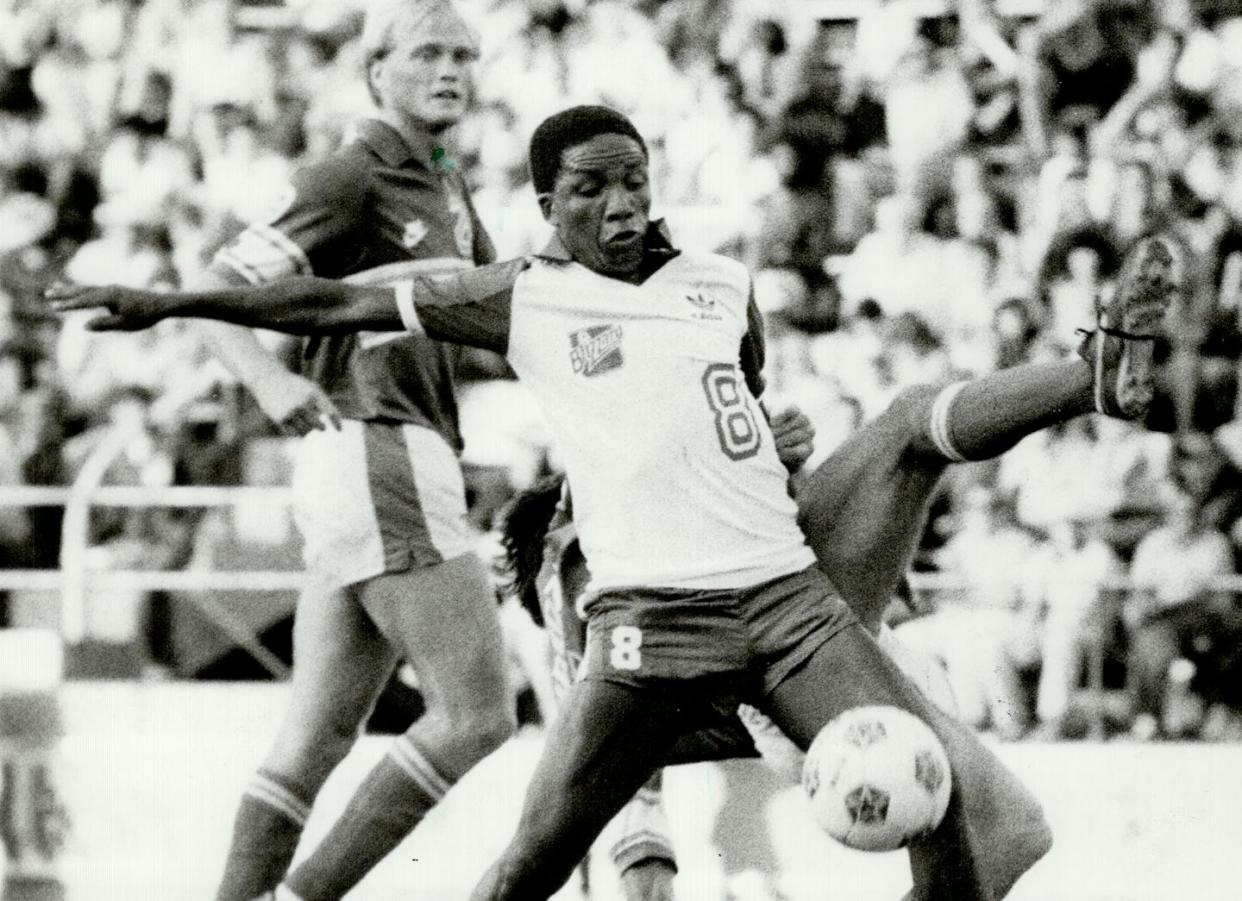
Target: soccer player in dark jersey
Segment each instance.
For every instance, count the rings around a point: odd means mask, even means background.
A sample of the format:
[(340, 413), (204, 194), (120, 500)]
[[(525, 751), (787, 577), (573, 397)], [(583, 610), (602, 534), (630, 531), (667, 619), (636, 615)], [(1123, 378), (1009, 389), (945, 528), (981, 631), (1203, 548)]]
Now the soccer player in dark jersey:
[[(698, 725), (748, 700), (804, 749), (832, 717), (854, 706), (885, 703), (909, 710), (929, 724), (948, 751), (954, 778), (947, 814), (935, 831), (909, 845), (915, 898), (963, 900), (1000, 897), (1049, 848), (1050, 836), (1039, 805), (972, 732), (930, 703), (883, 653), (825, 576), (803, 536), (768, 424), (756, 412), (763, 338), (745, 267), (717, 255), (677, 251), (661, 224), (650, 220), (646, 145), (629, 119), (603, 107), (576, 107), (545, 120), (531, 139), (531, 170), (540, 205), (556, 236), (541, 254), (446, 277), (404, 280), (391, 289), (309, 278), (219, 292), (163, 296), (117, 288), (67, 288), (52, 293), (58, 310), (104, 307), (94, 329), (141, 328), (168, 316), (199, 316), (305, 334), (330, 334), (396, 326), (502, 352), (542, 405), (572, 485), (579, 538), (594, 580), (586, 607), (589, 635), (580, 679), (571, 688), (532, 778), (517, 833), (473, 893), (476, 899), (546, 899), (563, 883), (601, 828)], [(1108, 328), (1127, 330), (1105, 385), (1111, 400), (1128, 409), (1148, 388), (1152, 338), (1163, 318), (1138, 307)], [(1149, 293), (1168, 295), (1176, 266), (1160, 240), (1151, 240), (1140, 264)], [(968, 425), (944, 444), (966, 457), (991, 439)], [(945, 396), (944, 405), (968, 411), (979, 400), (965, 387)], [(1065, 393), (1068, 370), (1053, 385), (1058, 406), (1076, 401)]]
[[(403, 331), (374, 331), (311, 339), (302, 348), (299, 374), (286, 371), (248, 329), (210, 323), (208, 344), (286, 433), (300, 435), (293, 482), (295, 519), (303, 536), (308, 579), (295, 613), (292, 700), (275, 742), (242, 796), (218, 900), (245, 901), (265, 896), (285, 880), (279, 896), (315, 901), (340, 898), (413, 828), (454, 782), (509, 735), (514, 725), (494, 596), (467, 520), (452, 369), (460, 348)], [(495, 251), (476, 216), (448, 142), (470, 99), (476, 42), (452, 6), (440, 0), (386, 0), (371, 7), (364, 27), (365, 77), (378, 111), (357, 123), (354, 137), (332, 155), (299, 171), (266, 220), (254, 222), (220, 252), (201, 283), (204, 288), (266, 283), (308, 274), (381, 285), (406, 275), (450, 272), (492, 261)], [(426, 711), (392, 746), (310, 858), (286, 875), (310, 808), (330, 772), (349, 751), (397, 660), (404, 658), (416, 671)]]

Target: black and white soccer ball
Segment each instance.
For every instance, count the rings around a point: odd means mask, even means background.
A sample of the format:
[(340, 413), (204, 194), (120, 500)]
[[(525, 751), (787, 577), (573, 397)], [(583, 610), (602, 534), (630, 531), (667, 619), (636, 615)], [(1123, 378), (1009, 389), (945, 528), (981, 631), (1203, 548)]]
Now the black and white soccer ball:
[(894, 706), (866, 706), (848, 709), (828, 723), (809, 746), (803, 769), (803, 785), (810, 801), (814, 818), (832, 837), (852, 848), (868, 851), (891, 851), (935, 830), (943, 819), (950, 799), (951, 775), (947, 754), (938, 738), (922, 720)]

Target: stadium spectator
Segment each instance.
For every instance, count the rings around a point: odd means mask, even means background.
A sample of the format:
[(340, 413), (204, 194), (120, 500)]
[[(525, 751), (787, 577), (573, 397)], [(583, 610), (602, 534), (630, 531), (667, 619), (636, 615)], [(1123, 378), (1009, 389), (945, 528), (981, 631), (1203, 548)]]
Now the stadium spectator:
[(1153, 24), (1149, 5), (1143, 0), (1070, 0), (1050, 5), (1028, 43), (1025, 65), (1023, 124), (1031, 149), (1040, 156), (1048, 152), (1051, 133), (1062, 127), (1085, 128), (1103, 119), (1134, 82), (1138, 55), (1150, 37)]
[(1218, 591), (1213, 583), (1217, 578), (1234, 572), (1232, 548), (1227, 537), (1204, 522), (1202, 509), (1191, 495), (1170, 487), (1165, 497), (1164, 523), (1140, 541), (1129, 570), (1135, 587), (1124, 613), (1131, 632), (1129, 675), (1136, 711), (1132, 734), (1141, 739), (1190, 735), (1200, 726), (1197, 711), (1167, 706), (1171, 669), (1178, 660), (1200, 658), (1211, 649), (1213, 637), (1229, 624), (1236, 630), (1237, 606), (1228, 592)]
[(935, 556), (939, 570), (961, 587), (937, 593), (934, 612), (899, 625), (895, 631), (899, 639), (944, 661), (961, 718), (974, 726), (991, 728), (1007, 739), (1019, 738), (1030, 726), (1031, 714), (1021, 680), (1021, 672), (1034, 666), (1039, 658), (1038, 607), (1023, 604), (1022, 588), (1027, 566), (1036, 545), (1030, 534), (1017, 527), (1009, 507), (987, 488), (977, 486), (965, 492), (956, 530)]
[(1082, 681), (1088, 654), (1099, 652), (1107, 636), (1106, 627), (1109, 623), (1103, 591), (1109, 581), (1122, 574), (1121, 562), (1090, 522), (1072, 520), (1052, 528), (1048, 541), (1039, 546), (1028, 562), (1030, 577), (1024, 587), (1024, 605), (1033, 610), (1039, 622), (1039, 674), (1035, 703), (1038, 737), (1055, 739), (1066, 737), (1072, 698)]
[[(1000, 15), (992, 0), (959, 1), (957, 19), (920, 20), (907, 4), (869, 4), (858, 22), (813, 23), (792, 12), (796, 4), (669, 0), (659, 3), (461, 1), (485, 23), (479, 111), (462, 129), (479, 208), (506, 256), (538, 247), (541, 225), (527, 202), (522, 142), (542, 115), (571, 102), (601, 100), (623, 107), (650, 137), (655, 189), (678, 231), (779, 273), (782, 381), (822, 411), (821, 441), (848, 430), (856, 404), (871, 416), (908, 381), (950, 368), (967, 376), (1046, 356), (1077, 340), (1069, 330), (1109, 289), (1115, 251), (1140, 230), (1170, 222), (1199, 257), (1203, 278), (1157, 410), (1170, 431), (1179, 423), (1217, 438), (1138, 439), (1132, 431), (1074, 431), (1016, 451), (1000, 476), (1027, 526), (1055, 530), (1074, 517), (1101, 521), (1101, 537), (1125, 557), (1151, 527), (1153, 485), (1182, 484), (1205, 501), (1204, 516), (1242, 547), (1236, 510), (1239, 319), (1242, 273), (1241, 10), (1238, 4), (1096, 0), (1049, 3), (1033, 24)], [(96, 418), (113, 390), (138, 385), (157, 394), (151, 412), (163, 434), (184, 436), (204, 426), (193, 411), (218, 379), (178, 330), (97, 346), (70, 324), (61, 335), (37, 316), (37, 297), (54, 275), (177, 287), (198, 276), (237, 210), (253, 204), (293, 166), (331, 153), (366, 97), (356, 79), (360, 2), (289, 4), (290, 28), (239, 28), (234, 5), (218, 0), (136, 4), (82, 0), (63, 4), (0, 3), (0, 342), (21, 346), (29, 382), (23, 402), (40, 437), (26, 463), (31, 483), (64, 481), (60, 447)], [(30, 512), (46, 559), (57, 511)], [(648, 76), (618, 89), (598, 60)], [(1092, 469), (1111, 474), (1104, 483), (1073, 478)], [(237, 441), (265, 432), (241, 423)]]

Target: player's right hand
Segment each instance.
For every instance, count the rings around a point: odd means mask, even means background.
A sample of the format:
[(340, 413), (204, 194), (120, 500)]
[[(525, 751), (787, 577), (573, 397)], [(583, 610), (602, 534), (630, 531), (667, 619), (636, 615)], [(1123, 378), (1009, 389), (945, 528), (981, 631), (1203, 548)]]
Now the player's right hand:
[(803, 466), (813, 453), (815, 431), (808, 417), (797, 407), (792, 406), (770, 417), (770, 425), (779, 459), (789, 472), (795, 473)]
[(167, 296), (159, 293), (116, 286), (88, 286), (57, 283), (46, 290), (45, 296), (51, 303), (52, 309), (58, 313), (95, 309), (105, 310), (106, 314), (95, 317), (87, 322), (87, 329), (94, 331), (135, 331), (147, 328), (164, 318), (168, 305)]
[(675, 871), (669, 861), (661, 858), (645, 858), (625, 869), (620, 878), (625, 901), (673, 901), (672, 883)]
[(342, 418), (341, 413), (323, 390), (313, 381), (292, 373), (286, 373), (278, 379), (265, 379), (261, 386), (255, 386), (254, 394), (261, 409), (286, 435), (301, 436), (315, 430), (324, 430), (329, 426), (340, 431)]

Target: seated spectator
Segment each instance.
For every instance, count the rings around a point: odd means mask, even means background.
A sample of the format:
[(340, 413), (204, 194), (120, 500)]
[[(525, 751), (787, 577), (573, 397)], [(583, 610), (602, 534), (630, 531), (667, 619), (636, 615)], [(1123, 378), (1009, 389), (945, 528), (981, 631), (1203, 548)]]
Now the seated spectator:
[(1242, 518), (1242, 465), (1242, 461), (1233, 461), (1221, 442), (1225, 440), (1224, 434), (1218, 442), (1213, 436), (1193, 432), (1180, 434), (1175, 438), (1170, 465), (1172, 481), (1199, 505), (1203, 522), (1207, 528), (1228, 535), (1237, 534)]
[(902, 623), (895, 631), (901, 640), (943, 661), (962, 720), (976, 727), (992, 727), (1002, 738), (1018, 738), (1030, 725), (1031, 713), (1020, 674), (1039, 662), (1039, 609), (1023, 605), (1021, 590), (1024, 568), (1035, 546), (1030, 534), (1017, 527), (1010, 508), (983, 486), (976, 486), (964, 494), (959, 528), (935, 556), (940, 570), (963, 588), (937, 592), (934, 613)]
[(998, 469), (998, 482), (1003, 491), (1013, 493), (1020, 523), (1044, 533), (1072, 520), (1104, 521), (1127, 503), (1133, 485), (1146, 486), (1154, 466), (1152, 445), (1125, 423), (1104, 422), (1102, 417), (1081, 417), (1027, 438), (1001, 459)]
[(1129, 679), (1136, 712), (1132, 733), (1138, 738), (1177, 737), (1194, 733), (1200, 724), (1201, 711), (1167, 705), (1171, 670), (1179, 660), (1200, 661), (1209, 656), (1216, 641), (1242, 627), (1235, 601), (1228, 593), (1215, 590), (1214, 580), (1235, 571), (1232, 550), (1228, 538), (1205, 523), (1202, 508), (1186, 492), (1170, 487), (1165, 500), (1164, 523), (1140, 541), (1129, 570), (1135, 589), (1125, 608), (1125, 618), (1130, 632)]
[(1075, 329), (1092, 322), (1104, 283), (1115, 278), (1121, 255), (1107, 232), (1097, 227), (1084, 227), (1063, 232), (1054, 237), (1040, 266), (1037, 281), (1044, 306), (1044, 329), (1052, 339), (1071, 347), (1075, 342)]
[(1021, 298), (1009, 298), (1000, 303), (993, 312), (991, 327), (994, 352), (994, 368), (999, 370), (1034, 361), (1039, 355), (1041, 330), (1028, 302)]
[(1040, 611), (1039, 660), (1040, 668), (1035, 707), (1039, 737), (1053, 739), (1066, 737), (1066, 716), (1070, 712), (1072, 695), (1082, 681), (1085, 660), (1093, 644), (1103, 640), (1107, 623), (1103, 592), (1106, 583), (1121, 574), (1121, 561), (1088, 522), (1073, 519), (1052, 529), (1049, 541), (1038, 548), (1028, 564), (1030, 577), (1024, 588), (1024, 605)]

